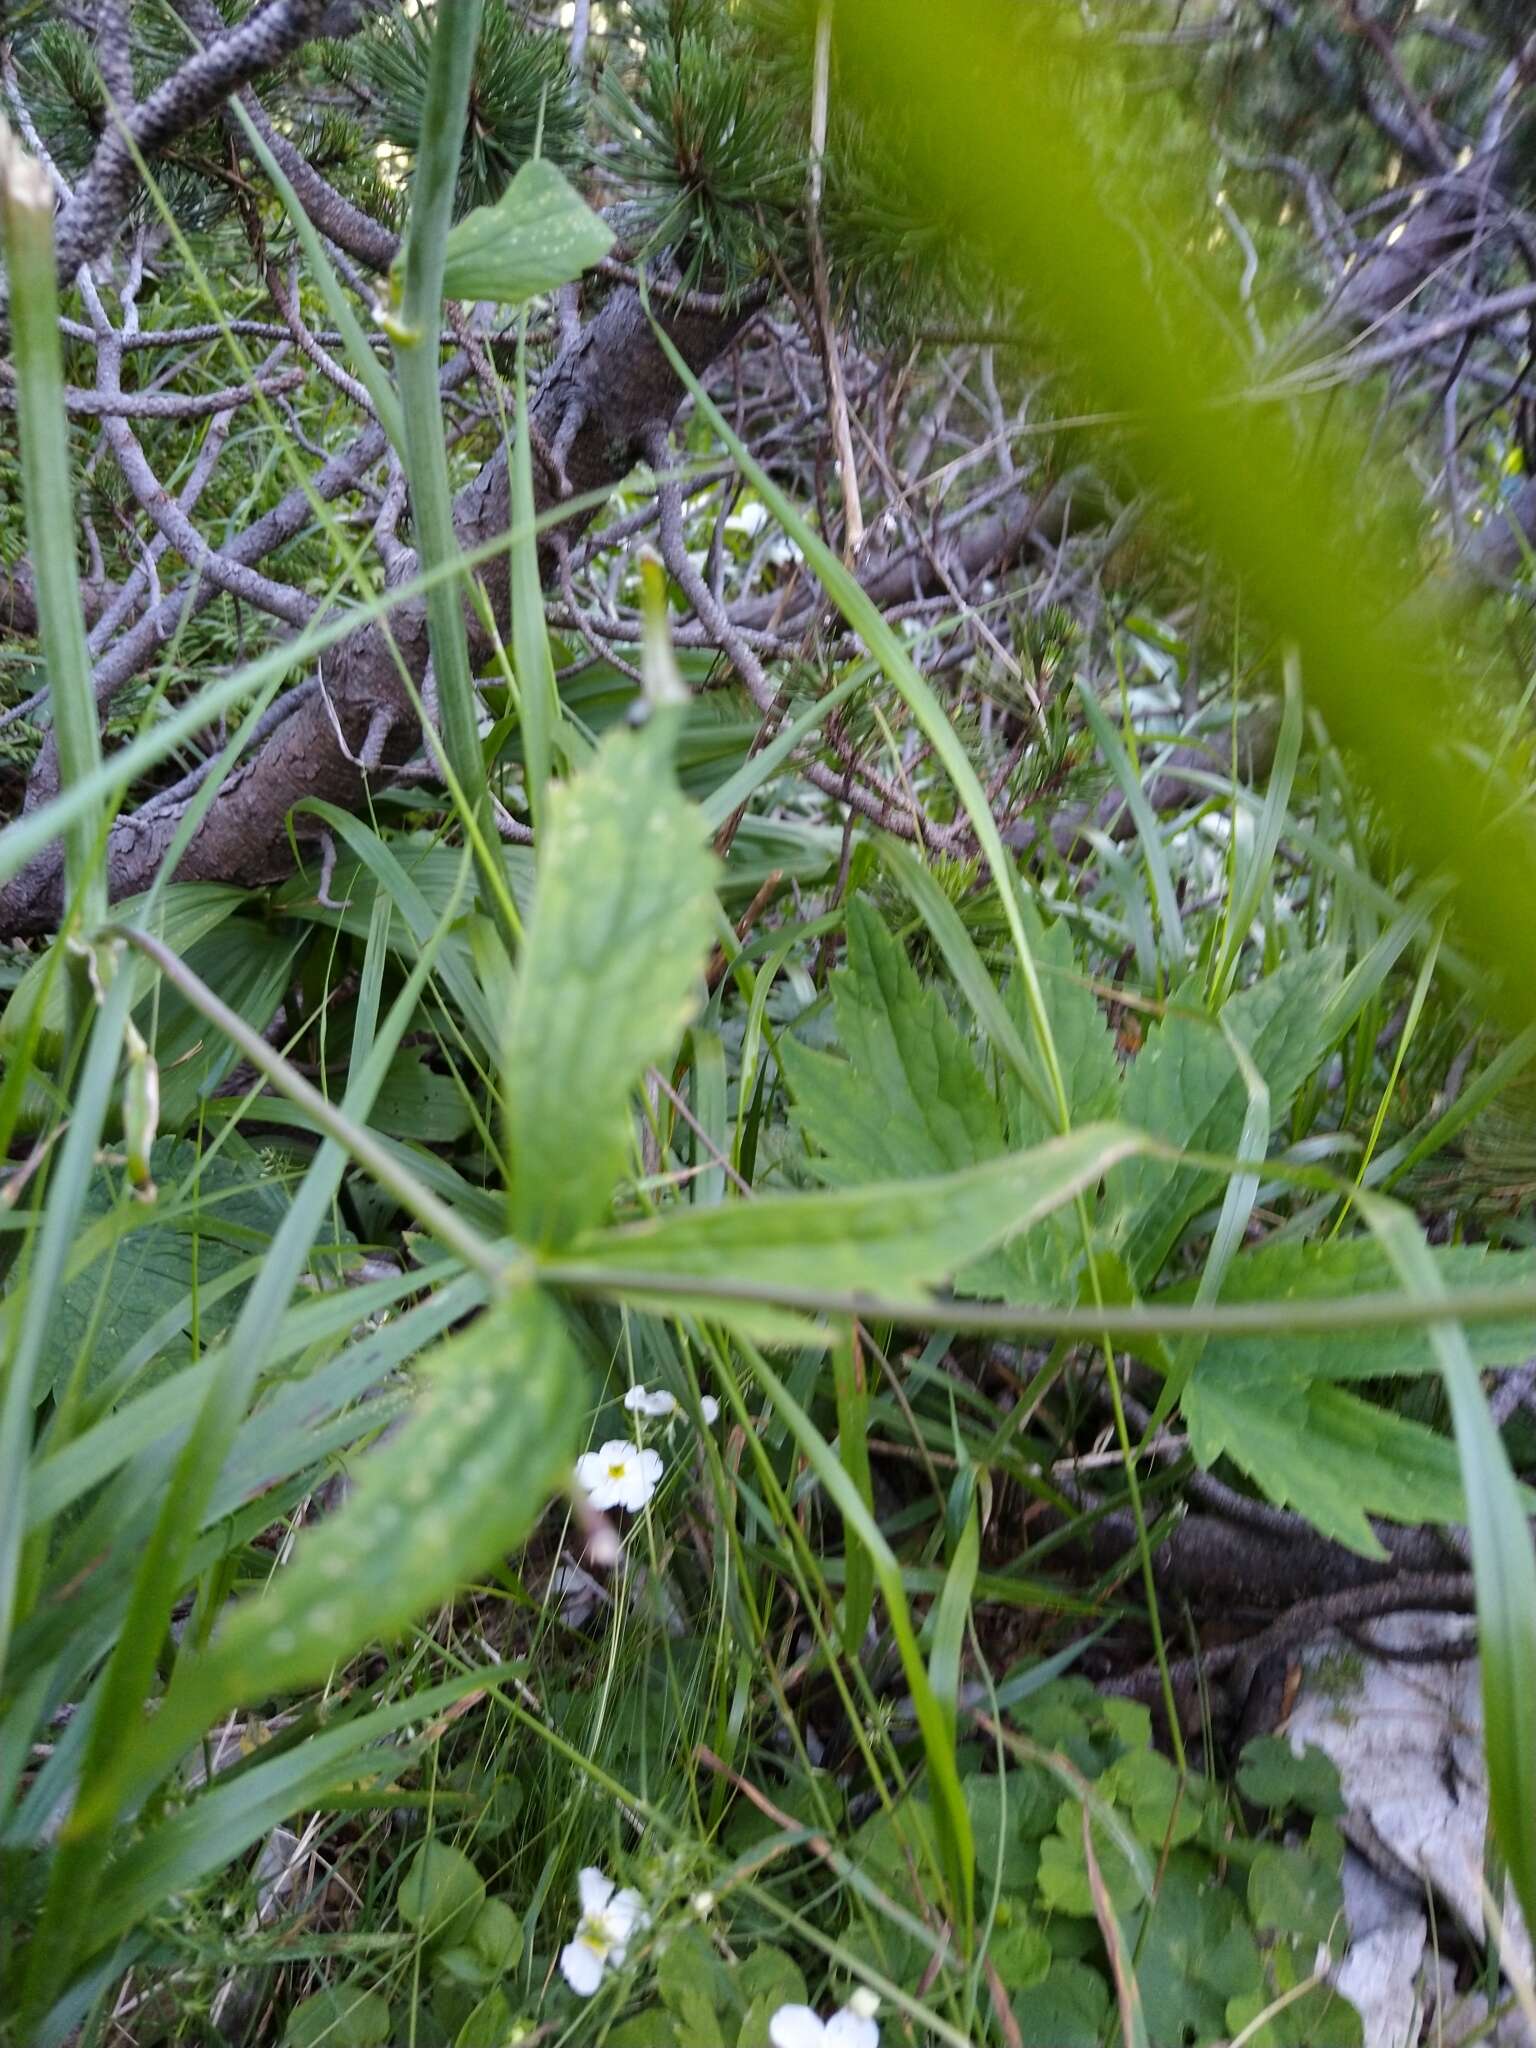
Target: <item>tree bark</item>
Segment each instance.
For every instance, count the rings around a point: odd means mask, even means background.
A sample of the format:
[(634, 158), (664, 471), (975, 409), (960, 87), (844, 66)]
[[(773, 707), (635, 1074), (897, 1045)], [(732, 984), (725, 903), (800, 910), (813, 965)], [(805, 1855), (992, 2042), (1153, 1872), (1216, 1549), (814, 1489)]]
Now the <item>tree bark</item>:
[[(379, 771), (386, 778), (418, 745), (419, 731), (399, 664), (419, 688), (429, 662), (425, 603), (413, 599), (339, 643), (324, 659), (322, 685), (228, 779), (175, 871), (177, 880), (270, 884), (292, 871), (288, 817), (296, 805), (319, 798), (346, 810), (362, 807), (368, 775), (356, 759), (371, 728), (392, 720)], [(572, 493), (579, 496), (619, 483), (641, 456), (648, 436), (670, 424), (683, 394), (634, 290), (618, 291), (546, 370), (529, 409), (542, 442), (561, 447)], [(154, 879), (190, 800), (152, 800), (116, 821), (108, 845), (108, 887), (113, 899), (140, 893)], [(56, 847), (0, 889), (0, 936), (32, 935), (54, 929), (62, 912), (62, 866)], [(510, 527), (508, 452), (503, 448), (459, 494), (454, 511), (457, 534), (466, 549), (483, 545)], [(671, 307), (658, 316), (692, 370), (702, 372), (735, 340), (751, 311), (707, 315)], [(103, 665), (112, 688), (153, 661), (166, 623), (159, 612), (197, 600), (177, 594), (131, 630)], [(306, 508), (283, 501), (228, 552), (241, 562), (259, 559), (301, 528)], [(383, 454), (383, 437), (375, 429), (328, 465), (318, 481), (322, 496), (340, 495)], [(477, 572), (502, 636), (509, 634), (509, 563), (498, 554)], [(535, 502), (540, 512), (561, 501), (554, 481), (535, 463)], [(466, 605), (473, 659), (482, 663), (491, 652), (490, 638)], [(595, 514), (574, 512), (561, 531), (577, 533)], [(540, 552), (547, 571), (554, 549), (547, 536)]]

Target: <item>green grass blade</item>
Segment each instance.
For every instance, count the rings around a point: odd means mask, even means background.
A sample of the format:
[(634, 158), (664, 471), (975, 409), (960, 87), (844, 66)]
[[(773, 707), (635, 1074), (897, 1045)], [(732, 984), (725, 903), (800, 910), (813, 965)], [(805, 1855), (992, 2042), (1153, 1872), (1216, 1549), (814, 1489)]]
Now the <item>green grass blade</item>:
[[(1484, 1725), (1491, 1814), (1495, 1835), (1528, 1925), (1536, 1925), (1536, 1717), (1536, 1552), (1508, 1457), (1488, 1408), (1465, 1335), (1454, 1320), (1428, 1325), (1447, 1393), (1462, 1472), (1476, 1586)], [(1360, 1192), (1355, 1203), (1390, 1258), (1407, 1292), (1424, 1299), (1444, 1301), (1444, 1287), (1415, 1219), (1394, 1202)]]
[[(8, 308), (20, 434), (23, 504), (61, 781), (65, 786), (82, 784), (100, 765), (100, 734), (76, 568), (77, 530), (64, 406), (53, 239), (54, 200), (44, 169), (23, 152), (0, 119), (0, 220), (8, 278)], [(92, 929), (106, 912), (106, 872), (99, 858), (100, 802), (82, 808), (65, 837), (68, 894), (83, 929)]]

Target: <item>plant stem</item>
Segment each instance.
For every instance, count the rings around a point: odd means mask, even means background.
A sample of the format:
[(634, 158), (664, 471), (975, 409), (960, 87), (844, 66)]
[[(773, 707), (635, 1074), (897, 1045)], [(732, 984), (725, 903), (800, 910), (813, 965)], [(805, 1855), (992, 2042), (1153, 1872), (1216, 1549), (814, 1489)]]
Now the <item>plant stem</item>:
[[(436, 8), (420, 146), (413, 179), (409, 225), (402, 262), (402, 290), (398, 315), (389, 322), (404, 424), (404, 455), (420, 567), (428, 571), (458, 558), (438, 381), (443, 271), (473, 64), (479, 33), (483, 0), (440, 0)], [(485, 849), (497, 843), (478, 731), (478, 705), (471, 672), (462, 602), (457, 578), (431, 585), (427, 597), (428, 628), (444, 751), (472, 817), (482, 828)]]
[[(23, 151), (0, 120), (0, 228), (9, 280), (9, 308), (20, 432), (23, 505), (62, 787), (82, 782), (101, 766), (100, 737), (76, 566), (76, 528), (63, 397), (53, 231), (53, 197), (44, 169)], [(100, 804), (82, 810), (64, 830), (67, 902), (81, 929), (91, 930), (106, 915), (106, 870), (99, 856)]]

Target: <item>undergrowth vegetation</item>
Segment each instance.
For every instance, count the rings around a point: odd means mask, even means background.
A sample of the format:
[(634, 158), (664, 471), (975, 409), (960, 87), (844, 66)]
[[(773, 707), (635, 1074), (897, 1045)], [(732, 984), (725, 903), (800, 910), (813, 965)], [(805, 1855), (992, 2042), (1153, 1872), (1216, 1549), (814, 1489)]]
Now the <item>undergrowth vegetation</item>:
[[(1342, 1993), (1346, 1803), (1331, 1763), (1280, 1734), (1308, 1646), (1407, 1610), (1474, 1615), (1482, 1663), (1491, 1897), (1536, 1915), (1533, 1166), (1526, 435), (1530, 50), (1495, 7), (1438, 6), (1431, 50), (1389, 8), (1364, 54), (1284, 5), (1132, 6), (1111, 30), (1066, 8), (704, 4), (210, 7), (115, 0), (74, 12), (19, 8), (0, 45), (5, 319), (0, 911), (0, 2040), (626, 2048), (1354, 2046), (1362, 2020)], [(1447, 1933), (1453, 1969), (1510, 1999), (1472, 1926)]]

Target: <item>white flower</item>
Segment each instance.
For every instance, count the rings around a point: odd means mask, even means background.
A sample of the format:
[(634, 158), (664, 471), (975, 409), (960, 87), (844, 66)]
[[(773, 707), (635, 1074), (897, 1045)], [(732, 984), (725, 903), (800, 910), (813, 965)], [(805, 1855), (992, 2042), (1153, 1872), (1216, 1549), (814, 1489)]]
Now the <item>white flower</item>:
[(810, 2006), (787, 2004), (778, 2008), (769, 2021), (769, 2038), (772, 2048), (878, 2048), (879, 2030), (874, 2018), (850, 2004), (824, 2022)]
[(590, 1866), (579, 1871), (578, 1887), (582, 1916), (574, 1939), (562, 1949), (559, 1960), (560, 1970), (573, 1990), (582, 1997), (589, 1997), (598, 1989), (606, 1969), (624, 1964), (629, 1940), (648, 1925), (640, 1895), (632, 1889), (616, 1891), (613, 1882), (597, 1869)]
[(693, 1895), (690, 1902), (691, 1909), (699, 1919), (707, 1919), (714, 1913), (716, 1902), (716, 1895), (710, 1890), (701, 1890)]
[(712, 1426), (718, 1418), (720, 1410), (718, 1401), (715, 1397), (706, 1394), (701, 1397), (701, 1410), (705, 1426)]
[(593, 1507), (600, 1510), (620, 1508), (634, 1512), (644, 1507), (652, 1497), (664, 1471), (662, 1458), (654, 1449), (642, 1449), (622, 1438), (606, 1441), (598, 1451), (585, 1453), (576, 1462), (576, 1477)]
[(651, 1390), (642, 1385), (631, 1386), (625, 1395), (623, 1404), (627, 1411), (653, 1418), (669, 1417), (676, 1409), (678, 1404), (674, 1395), (663, 1389)]

